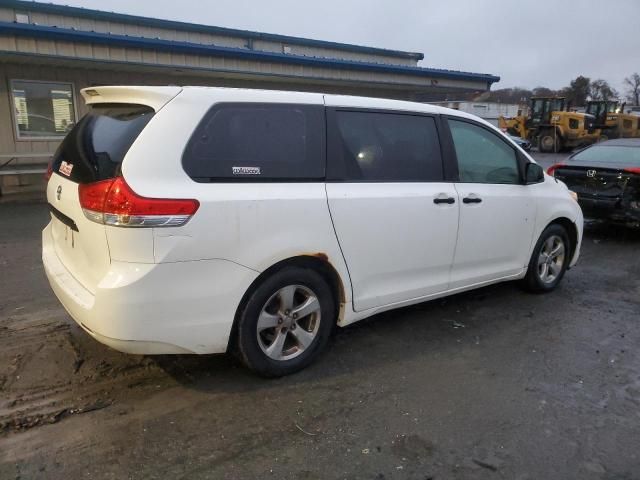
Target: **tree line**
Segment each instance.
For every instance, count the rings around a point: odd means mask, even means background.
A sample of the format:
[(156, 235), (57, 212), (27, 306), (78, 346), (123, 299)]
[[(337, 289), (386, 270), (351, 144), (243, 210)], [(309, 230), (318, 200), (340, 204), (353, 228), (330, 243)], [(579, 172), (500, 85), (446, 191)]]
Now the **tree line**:
[(531, 90), (520, 87), (499, 89), (483, 93), (474, 100), (507, 103), (528, 103), (531, 96), (563, 96), (574, 106), (584, 106), (588, 100), (617, 100), (640, 106), (640, 74), (634, 73), (624, 79), (625, 93), (621, 94), (605, 80), (601, 79), (592, 80), (588, 77), (580, 75), (569, 83), (569, 85), (559, 90), (555, 90), (544, 87), (537, 87)]

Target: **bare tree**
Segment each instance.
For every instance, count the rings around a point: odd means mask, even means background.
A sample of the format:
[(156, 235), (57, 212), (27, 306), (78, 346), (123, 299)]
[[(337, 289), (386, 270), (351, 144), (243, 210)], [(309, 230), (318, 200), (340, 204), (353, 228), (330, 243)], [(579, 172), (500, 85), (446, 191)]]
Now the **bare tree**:
[(558, 95), (558, 92), (549, 88), (541, 86), (537, 86), (539, 87), (534, 88), (532, 92), (532, 95), (538, 97), (552, 97)]
[(515, 87), (513, 88), (509, 88), (494, 90), (489, 91), (491, 92), (486, 92), (480, 96), (477, 97), (473, 100), (480, 101), (489, 102), (512, 103), (516, 104), (520, 102), (528, 102), (530, 97), (532, 96), (532, 91), (523, 88)]
[(628, 99), (636, 105), (640, 105), (640, 74), (635, 73), (624, 79), (624, 83), (628, 88)]
[(613, 100), (617, 99), (618, 95), (617, 91), (609, 85), (607, 81), (602, 79), (597, 79), (599, 80), (592, 81), (590, 87), (590, 95), (592, 100), (605, 100), (603, 101)]
[(590, 91), (591, 81), (589, 77), (579, 76), (570, 82), (570, 85), (562, 90), (562, 94), (566, 96), (568, 101), (577, 106), (585, 106)]

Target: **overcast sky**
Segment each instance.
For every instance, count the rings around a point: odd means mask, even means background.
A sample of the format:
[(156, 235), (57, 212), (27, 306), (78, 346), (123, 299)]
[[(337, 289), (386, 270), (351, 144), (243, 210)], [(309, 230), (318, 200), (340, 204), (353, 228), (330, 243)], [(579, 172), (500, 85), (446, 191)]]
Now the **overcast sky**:
[(492, 88), (547, 86), (551, 88), (561, 88), (578, 75), (606, 79), (616, 88), (623, 91), (623, 78), (634, 72), (640, 72), (640, 0), (390, 0), (386, 1), (364, 0), (217, 0), (213, 1), (191, 0), (55, 0), (56, 3), (183, 21), (394, 49), (423, 52), (425, 57), (420, 66), (462, 70), (500, 75), (501, 81)]

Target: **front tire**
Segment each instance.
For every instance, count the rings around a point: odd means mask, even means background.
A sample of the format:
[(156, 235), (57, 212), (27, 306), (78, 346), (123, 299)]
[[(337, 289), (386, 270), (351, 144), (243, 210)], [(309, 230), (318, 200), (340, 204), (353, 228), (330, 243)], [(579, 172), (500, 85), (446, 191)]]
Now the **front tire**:
[(244, 364), (258, 374), (268, 377), (277, 377), (287, 375), (303, 369), (317, 357), (326, 344), (336, 320), (335, 301), (330, 287), (321, 275), (312, 269), (291, 266), (283, 268), (264, 280), (250, 295), (239, 313), (237, 329), (237, 349)]
[(542, 132), (539, 138), (539, 149), (541, 153), (556, 153), (560, 151), (561, 146), (560, 137), (551, 130), (546, 130)]
[(562, 225), (556, 224), (551, 224), (544, 230), (535, 246), (529, 263), (527, 272), (522, 282), (523, 287), (528, 291), (536, 293), (545, 293), (554, 290), (563, 278), (570, 260), (570, 243), (568, 234), (566, 230)]

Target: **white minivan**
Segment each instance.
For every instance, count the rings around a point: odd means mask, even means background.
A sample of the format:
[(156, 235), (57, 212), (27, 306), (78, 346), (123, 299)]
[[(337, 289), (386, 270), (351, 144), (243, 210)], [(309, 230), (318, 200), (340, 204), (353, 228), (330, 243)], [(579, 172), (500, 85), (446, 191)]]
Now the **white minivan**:
[(235, 352), (248, 367), (265, 376), (280, 376), (303, 368), (319, 354), (335, 325), (344, 326), (380, 312), (503, 281), (518, 280), (531, 292), (552, 291), (579, 256), (584, 219), (574, 195), (492, 125), (472, 115), (427, 104), (348, 96), (222, 88), (113, 86), (86, 89), (81, 92), (91, 108), (62, 142), (50, 165), (47, 196), (52, 219), (43, 232), (43, 263), (52, 288), (73, 319), (95, 339), (125, 353), (146, 354)]

